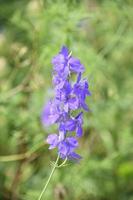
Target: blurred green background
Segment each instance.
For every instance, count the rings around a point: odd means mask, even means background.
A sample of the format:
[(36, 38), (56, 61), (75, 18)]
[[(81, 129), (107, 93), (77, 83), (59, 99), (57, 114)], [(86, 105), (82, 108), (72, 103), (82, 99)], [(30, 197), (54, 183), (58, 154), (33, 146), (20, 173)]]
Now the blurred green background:
[(92, 96), (87, 99), (91, 112), (85, 113), (84, 130), (84, 136), (80, 141), (79, 153), (84, 157), (79, 164), (69, 163), (69, 165), (56, 171), (45, 195), (44, 199), (49, 200), (133, 200), (133, 119), (131, 119), (133, 111), (133, 98), (132, 94), (133, 78), (132, 62), (133, 42), (133, 0), (39, 0), (0, 0), (0, 200), (36, 200), (38, 197), (46, 181), (50, 172), (50, 161), (56, 160), (56, 151), (48, 151), (48, 145), (43, 141), (49, 133), (56, 131), (56, 127), (44, 128), (40, 121), (40, 115), (44, 104), (52, 94), (51, 86), (52, 76), (51, 58), (56, 55), (63, 44), (67, 45), (72, 51), (74, 56), (79, 57), (86, 68), (85, 76), (89, 79)]

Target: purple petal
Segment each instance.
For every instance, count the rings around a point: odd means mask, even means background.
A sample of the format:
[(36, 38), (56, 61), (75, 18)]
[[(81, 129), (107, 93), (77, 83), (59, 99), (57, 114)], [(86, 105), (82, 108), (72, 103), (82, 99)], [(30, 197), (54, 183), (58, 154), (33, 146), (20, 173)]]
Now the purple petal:
[(50, 149), (51, 149), (55, 148), (58, 144), (58, 138), (57, 134), (52, 134), (48, 135), (48, 136), (46, 140), (48, 144), (50, 144), (49, 150)]
[(64, 87), (66, 94), (67, 95), (69, 95), (71, 93), (72, 89), (70, 84), (67, 80), (66, 83)]
[(41, 122), (42, 120), (43, 125), (48, 126), (54, 123), (58, 120), (59, 116), (59, 114), (57, 110), (56, 105), (54, 105), (54, 104), (51, 100), (50, 103), (49, 101), (43, 109), (41, 117)]
[(81, 72), (80, 72), (77, 77), (77, 83), (79, 83), (81, 79)]
[(65, 137), (65, 132), (63, 131), (59, 131), (59, 142), (63, 141)]
[(65, 112), (68, 112), (69, 108), (68, 103), (66, 103), (65, 102), (64, 107)]
[(69, 159), (72, 160), (78, 161), (78, 160), (82, 158), (80, 155), (74, 152), (73, 152), (69, 155)]
[(76, 121), (72, 119), (71, 119), (65, 123), (65, 129), (68, 131), (74, 131), (76, 127)]
[(57, 90), (58, 89), (62, 89), (65, 83), (65, 80), (58, 76), (59, 75), (54, 75), (53, 78), (53, 84), (56, 85)]
[(65, 60), (64, 56), (61, 54), (59, 54), (53, 58), (52, 63), (54, 66), (54, 70), (57, 72), (59, 72), (64, 69), (64, 65), (66, 61)]
[(67, 139), (67, 143), (68, 142), (70, 146), (75, 148), (78, 147), (78, 140), (77, 142), (76, 138), (72, 137), (68, 137)]
[(80, 126), (79, 125), (76, 131), (76, 135), (77, 137), (81, 137), (83, 133), (82, 127)]
[(60, 154), (63, 155), (65, 156), (63, 157), (66, 157), (69, 150), (69, 148), (68, 144), (64, 141), (60, 143), (59, 142), (58, 149)]
[(86, 103), (82, 101), (81, 104), (82, 108), (86, 111), (87, 111), (88, 113), (89, 109)]
[(62, 46), (60, 53), (61, 54), (65, 55), (63, 56), (66, 57), (69, 55), (69, 51), (67, 47), (66, 46)]
[(81, 61), (73, 57), (71, 57), (69, 61), (70, 69), (72, 71), (76, 73), (81, 73), (79, 72), (83, 73), (84, 71), (84, 66), (79, 62)]
[(79, 103), (78, 98), (74, 97), (72, 99), (71, 97), (68, 101), (69, 107), (71, 110), (75, 110), (79, 108)]

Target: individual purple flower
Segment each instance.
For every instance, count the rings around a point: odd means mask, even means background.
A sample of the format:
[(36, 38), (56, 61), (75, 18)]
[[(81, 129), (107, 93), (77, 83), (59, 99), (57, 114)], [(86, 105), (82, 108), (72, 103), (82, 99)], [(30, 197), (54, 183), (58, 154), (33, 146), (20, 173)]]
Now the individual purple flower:
[[(82, 79), (82, 74), (84, 71), (84, 67), (81, 63), (79, 59), (73, 57), (69, 51), (67, 47), (63, 46), (60, 51), (59, 54), (54, 57), (52, 61), (53, 67), (53, 81), (55, 97), (51, 100), (48, 103), (44, 108), (42, 113), (41, 120), (44, 125), (58, 124), (58, 134), (50, 134), (46, 140), (49, 145), (49, 149), (57, 148), (60, 158), (64, 159), (77, 160), (81, 158), (75, 151), (78, 146), (78, 138), (82, 136), (83, 132), (82, 128), (83, 122), (83, 112), (81, 112), (81, 109), (88, 111), (88, 107), (86, 103), (86, 97), (90, 95), (89, 87), (88, 83), (86, 79)], [(71, 74), (76, 74), (77, 78), (76, 83), (72, 84), (70, 78), (71, 80)], [(77, 115), (75, 116), (73, 111), (76, 111)]]
[(58, 146), (59, 154), (62, 159), (68, 158), (69, 159), (73, 159), (75, 160), (81, 158), (79, 155), (74, 152), (75, 148), (79, 147), (78, 146), (78, 143), (76, 139), (73, 137), (67, 137), (64, 141), (60, 142)]
[(88, 81), (85, 79), (82, 80), (81, 78), (81, 74), (80, 72), (77, 78), (77, 82), (74, 84), (73, 91), (73, 92), (77, 97), (78, 98), (80, 107), (81, 107), (85, 110), (87, 111), (89, 110), (88, 107), (85, 102), (86, 100), (86, 96), (90, 96), (91, 94), (89, 90), (89, 88)]
[(83, 113), (81, 112), (74, 118), (72, 118), (65, 122), (64, 125), (64, 130), (71, 132), (74, 131), (76, 132), (76, 136), (79, 137), (81, 137), (83, 132), (82, 128), (83, 122)]
[(67, 65), (69, 57), (69, 52), (66, 46), (65, 48), (64, 45), (61, 49), (61, 50), (58, 55), (55, 56), (52, 60), (53, 68), (54, 72), (58, 74), (60, 77), (60, 74), (62, 78), (67, 78), (67, 77), (69, 73), (69, 66)]
[(49, 145), (50, 143), (49, 149), (53, 149), (54, 148), (58, 145), (58, 135), (56, 134), (50, 134), (47, 138), (47, 140), (46, 140)]
[(52, 149), (58, 147), (58, 152), (61, 158), (63, 159), (68, 158), (75, 159), (79, 158), (77, 159), (82, 158), (79, 155), (74, 152), (75, 148), (79, 147), (78, 146), (78, 142), (75, 137), (68, 137), (64, 139), (60, 139), (60, 138), (61, 137), (56, 134), (50, 134), (47, 139), (47, 143), (50, 144), (49, 150), (50, 149)]
[(80, 60), (73, 57), (70, 57), (69, 62), (69, 67), (72, 72), (79, 73), (83, 73), (84, 71), (84, 67), (80, 62)]
[(55, 89), (62, 89), (63, 88), (66, 81), (65, 78), (63, 78), (57, 75), (54, 75), (53, 78), (53, 84), (55, 87)]
[(69, 53), (68, 48), (64, 46), (61, 49), (61, 50), (58, 55), (53, 58), (52, 63), (54, 67), (53, 68), (55, 72), (61, 75), (66, 78), (66, 76), (70, 74), (72, 72), (77, 73), (81, 73), (79, 72), (83, 73), (84, 71), (84, 67), (80, 62), (80, 60), (71, 56), (71, 53)]
[(60, 113), (58, 105), (52, 100), (50, 101), (49, 101), (43, 109), (43, 111), (41, 117), (42, 123), (45, 125), (50, 125), (56, 123), (60, 117)]

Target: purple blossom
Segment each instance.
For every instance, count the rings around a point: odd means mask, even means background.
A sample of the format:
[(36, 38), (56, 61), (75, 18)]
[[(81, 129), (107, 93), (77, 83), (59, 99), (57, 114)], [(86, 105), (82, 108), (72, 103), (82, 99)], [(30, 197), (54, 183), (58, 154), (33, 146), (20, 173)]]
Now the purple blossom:
[(47, 138), (47, 140), (46, 140), (49, 145), (50, 143), (49, 149), (53, 149), (54, 148), (58, 145), (58, 135), (56, 134), (50, 134)]
[(69, 119), (69, 120), (64, 123), (64, 130), (72, 132), (70, 131), (76, 131), (76, 135), (77, 137), (81, 137), (83, 132), (82, 130), (83, 118), (83, 113), (82, 112), (80, 113), (74, 118)]
[(88, 111), (88, 107), (85, 102), (86, 98), (86, 96), (90, 96), (91, 94), (89, 90), (89, 88), (88, 81), (85, 79), (82, 80), (81, 78), (81, 74), (80, 72), (77, 78), (77, 82), (74, 84), (73, 91), (73, 92), (77, 97), (79, 101), (79, 106), (83, 108), (84, 110)]
[(61, 158), (64, 159), (67, 157), (71, 159), (77, 159), (82, 158), (79, 155), (74, 152), (75, 148), (79, 147), (78, 146), (78, 142), (75, 137), (68, 137), (64, 140), (65, 139), (61, 139), (59, 138), (61, 137), (56, 134), (50, 134), (47, 139), (47, 143), (50, 144), (49, 149), (52, 149), (58, 147), (58, 152)]
[(58, 75), (62, 75), (63, 78), (67, 78), (68, 75), (73, 72), (76, 73), (81, 73), (79, 72), (83, 73), (84, 71), (84, 67), (80, 62), (80, 60), (71, 56), (71, 53), (69, 53), (68, 48), (64, 46), (61, 49), (61, 50), (58, 55), (55, 56), (52, 61), (54, 72), (58, 73)]
[[(60, 51), (59, 54), (54, 57), (52, 61), (53, 67), (53, 82), (55, 95), (54, 99), (50, 100), (43, 110), (41, 118), (43, 124), (45, 125), (58, 124), (58, 134), (50, 134), (47, 138), (47, 142), (50, 146), (49, 145), (49, 149), (57, 148), (59, 156), (63, 159), (68, 158), (68, 159), (77, 160), (81, 158), (75, 151), (78, 146), (78, 138), (82, 136), (83, 132), (82, 128), (83, 122), (83, 112), (81, 112), (81, 109), (88, 111), (88, 107), (86, 103), (86, 97), (90, 95), (89, 86), (87, 80), (81, 78), (84, 71), (84, 67), (81, 63), (79, 59), (73, 57), (69, 51), (67, 47), (63, 46)], [(70, 80), (72, 74), (76, 74), (77, 78), (76, 83), (72, 84)], [(75, 109), (78, 113), (76, 116), (72, 113)]]
[(69, 62), (69, 67), (72, 72), (79, 73), (81, 72), (82, 74), (84, 71), (84, 67), (80, 62), (80, 60), (73, 57), (70, 57)]
[(78, 143), (76, 139), (77, 138), (71, 137), (67, 137), (66, 140), (63, 141), (59, 143), (58, 148), (60, 157), (63, 159), (65, 159), (67, 157), (69, 159), (76, 159), (80, 158), (80, 156), (74, 152), (75, 148), (79, 147), (78, 146)]
[(56, 123), (60, 117), (60, 113), (59, 106), (52, 100), (51, 99), (43, 109), (41, 119), (43, 124), (48, 125), (50, 125)]

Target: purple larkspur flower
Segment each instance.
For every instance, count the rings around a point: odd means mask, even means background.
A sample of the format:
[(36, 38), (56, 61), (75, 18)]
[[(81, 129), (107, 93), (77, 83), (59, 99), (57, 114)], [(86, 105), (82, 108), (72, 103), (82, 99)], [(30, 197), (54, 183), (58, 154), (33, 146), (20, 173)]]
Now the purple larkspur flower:
[(72, 72), (79, 73), (83, 73), (84, 71), (84, 66), (81, 64), (79, 59), (72, 57), (70, 57), (69, 62), (69, 67)]
[(56, 106), (52, 101), (49, 101), (45, 107), (43, 109), (41, 117), (42, 122), (45, 126), (48, 125), (54, 124), (58, 119), (60, 117), (59, 112), (57, 108), (57, 104)]
[(83, 113), (81, 112), (74, 118), (72, 118), (65, 122), (64, 125), (64, 130), (72, 132), (73, 131), (77, 132), (76, 133), (76, 136), (79, 137), (81, 137), (83, 133), (82, 127), (83, 123)]
[(56, 77), (57, 79), (58, 75), (60, 77), (62, 77), (62, 79), (66, 79), (69, 73), (69, 66), (67, 65), (69, 57), (69, 52), (66, 46), (65, 48), (64, 45), (61, 49), (61, 50), (58, 55), (57, 55), (52, 59), (53, 69), (56, 74), (57, 72)]
[(74, 152), (75, 148), (79, 147), (78, 146), (78, 142), (75, 137), (67, 137), (64, 141), (64, 138), (60, 139), (60, 134), (59, 136), (56, 134), (50, 134), (47, 139), (47, 143), (50, 144), (49, 149), (52, 149), (58, 147), (58, 152), (61, 158), (63, 159), (67, 158), (76, 159), (82, 158), (79, 155)]
[(89, 88), (88, 81), (85, 79), (82, 80), (81, 78), (81, 74), (80, 72), (77, 78), (77, 82), (74, 84), (73, 91), (73, 92), (77, 97), (78, 98), (80, 107), (81, 107), (85, 110), (88, 111), (88, 107), (86, 103), (85, 104), (86, 99), (86, 96), (90, 96), (91, 94), (89, 90)]
[(59, 143), (58, 148), (59, 153), (61, 158), (64, 159), (67, 157), (69, 159), (78, 159), (72, 155), (75, 155), (76, 154), (79, 159), (80, 156), (73, 151), (78, 147), (78, 143), (76, 139), (77, 138), (71, 137), (67, 137), (66, 139)]
[(60, 75), (62, 75), (65, 79), (71, 72), (78, 73), (83, 73), (84, 71), (84, 67), (81, 63), (80, 60), (71, 56), (71, 53), (69, 53), (68, 48), (64, 46), (61, 49), (61, 50), (58, 55), (53, 58), (52, 63), (54, 67), (53, 66), (54, 71)]
[(50, 134), (47, 138), (47, 140), (46, 140), (49, 145), (50, 143), (49, 149), (53, 149), (54, 148), (58, 145), (58, 135), (56, 134)]
[[(73, 57), (69, 51), (67, 47), (63, 46), (60, 51), (59, 54), (54, 57), (52, 61), (53, 67), (53, 81), (55, 97), (51, 100), (48, 103), (44, 108), (42, 113), (41, 120), (44, 125), (58, 124), (58, 134), (55, 133), (48, 135), (46, 142), (50, 145), (49, 149), (57, 148), (59, 156), (63, 159), (68, 158), (68, 159), (77, 160), (81, 158), (75, 151), (78, 146), (78, 138), (82, 136), (83, 132), (82, 126), (83, 124), (83, 112), (81, 112), (81, 109), (88, 111), (88, 107), (86, 103), (86, 97), (90, 95), (89, 87), (87, 79), (82, 79), (82, 74), (85, 68), (81, 63), (79, 59)], [(76, 74), (77, 78), (76, 83), (72, 84), (70, 80), (71, 78), (71, 74)], [(77, 115), (74, 115), (73, 111), (76, 111)]]

